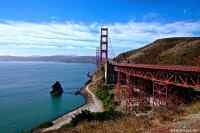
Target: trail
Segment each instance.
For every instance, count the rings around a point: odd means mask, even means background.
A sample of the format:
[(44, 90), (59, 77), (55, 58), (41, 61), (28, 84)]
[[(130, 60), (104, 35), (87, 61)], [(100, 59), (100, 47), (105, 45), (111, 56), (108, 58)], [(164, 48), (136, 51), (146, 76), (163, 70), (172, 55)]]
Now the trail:
[(53, 121), (53, 126), (52, 126), (48, 128), (43, 129), (42, 132), (45, 132), (59, 129), (60, 128), (64, 125), (65, 125), (71, 122), (72, 118), (78, 114), (79, 114), (84, 110), (88, 110), (92, 112), (103, 112), (104, 110), (102, 102), (98, 99), (90, 89), (90, 85), (92, 84), (88, 84), (85, 88), (85, 92), (87, 93), (87, 99), (88, 99), (86, 104), (83, 106), (75, 110), (64, 115)]

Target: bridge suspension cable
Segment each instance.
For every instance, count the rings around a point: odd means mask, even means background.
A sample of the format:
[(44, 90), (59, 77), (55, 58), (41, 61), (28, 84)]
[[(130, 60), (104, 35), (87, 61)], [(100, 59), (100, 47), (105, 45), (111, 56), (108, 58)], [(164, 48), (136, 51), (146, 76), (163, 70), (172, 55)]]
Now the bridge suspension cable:
[(109, 39), (109, 46), (108, 44), (109, 49), (109, 51), (108, 49), (110, 59), (114, 58), (115, 56), (115, 52), (113, 47), (112, 46), (112, 41), (110, 37)]

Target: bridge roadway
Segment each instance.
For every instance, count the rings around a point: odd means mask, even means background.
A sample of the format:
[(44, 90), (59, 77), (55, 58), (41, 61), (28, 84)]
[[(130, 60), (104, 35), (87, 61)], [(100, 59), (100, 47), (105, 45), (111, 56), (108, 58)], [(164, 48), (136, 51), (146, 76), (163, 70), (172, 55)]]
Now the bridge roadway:
[(182, 87), (187, 88), (192, 88), (200, 90), (200, 67), (194, 66), (190, 66), (170, 65), (160, 65), (140, 64), (134, 64), (118, 63), (112, 62), (112, 64), (114, 67), (114, 71), (118, 73), (118, 75), (124, 73), (122, 74), (128, 75), (132, 77), (136, 77), (144, 79), (153, 81), (154, 82), (160, 82), (167, 85), (173, 85)]

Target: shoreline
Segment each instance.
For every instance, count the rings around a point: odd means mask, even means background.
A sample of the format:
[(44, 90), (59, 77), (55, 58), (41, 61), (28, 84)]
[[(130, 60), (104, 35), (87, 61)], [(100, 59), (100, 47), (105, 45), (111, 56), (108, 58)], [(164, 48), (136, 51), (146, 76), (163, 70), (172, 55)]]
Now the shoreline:
[(90, 91), (90, 87), (93, 83), (92, 84), (92, 80), (87, 80), (85, 84), (79, 91), (80, 91), (80, 93), (79, 95), (83, 96), (85, 100), (85, 103), (79, 106), (64, 114), (58, 117), (51, 121), (53, 124), (53, 125), (47, 128), (39, 129), (41, 132), (44, 132), (56, 130), (69, 123), (70, 123), (74, 116), (81, 113), (84, 110), (89, 110), (91, 112), (103, 112), (104, 110), (102, 102), (96, 97), (92, 91)]

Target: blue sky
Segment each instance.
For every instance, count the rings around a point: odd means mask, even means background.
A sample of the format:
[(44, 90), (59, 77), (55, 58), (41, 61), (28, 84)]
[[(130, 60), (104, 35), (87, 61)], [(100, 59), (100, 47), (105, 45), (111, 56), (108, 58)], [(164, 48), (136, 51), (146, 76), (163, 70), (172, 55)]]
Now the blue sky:
[(0, 55), (21, 55), (25, 56), (30, 55), (95, 55), (95, 50), (99, 43), (99, 30), (102, 25), (108, 26), (111, 43), (110, 46), (110, 55), (116, 55), (121, 52), (141, 47), (157, 39), (165, 37), (188, 36), (200, 36), (200, 0), (119, 0), (2, 0), (0, 6)]

